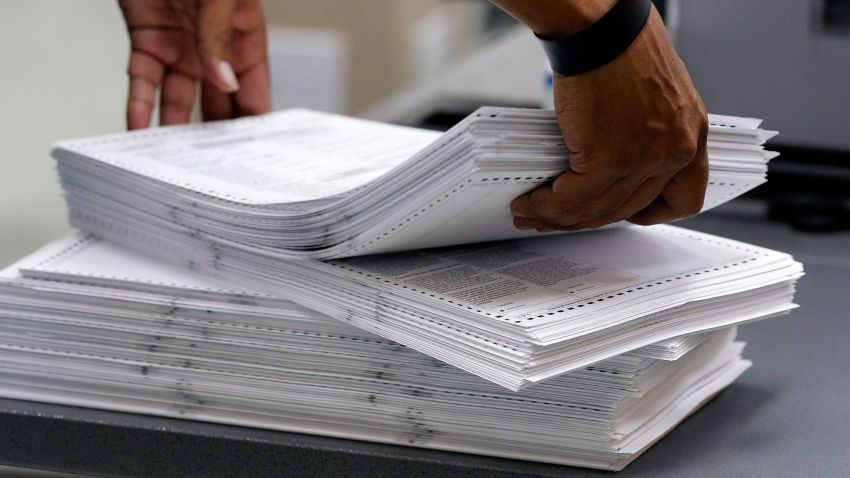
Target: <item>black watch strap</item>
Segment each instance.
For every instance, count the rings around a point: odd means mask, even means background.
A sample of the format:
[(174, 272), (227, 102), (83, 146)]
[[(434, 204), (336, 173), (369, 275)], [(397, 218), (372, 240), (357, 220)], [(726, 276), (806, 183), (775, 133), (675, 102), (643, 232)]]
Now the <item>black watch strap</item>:
[(618, 0), (616, 4), (596, 22), (576, 34), (563, 38), (549, 39), (538, 36), (547, 55), (553, 72), (562, 76), (574, 76), (598, 68), (610, 62), (624, 52), (634, 41), (645, 26), (651, 10), (651, 0)]

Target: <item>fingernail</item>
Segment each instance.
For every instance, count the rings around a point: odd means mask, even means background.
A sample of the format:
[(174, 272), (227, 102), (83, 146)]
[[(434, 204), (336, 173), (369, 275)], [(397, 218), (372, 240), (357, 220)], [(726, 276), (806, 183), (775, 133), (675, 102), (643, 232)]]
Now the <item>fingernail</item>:
[(520, 207), (512, 205), (508, 208), (512, 216), (522, 218), (524, 218), (528, 216), (522, 211)]
[(220, 61), (218, 64), (218, 72), (221, 80), (223, 81), (227, 88), (226, 92), (233, 92), (238, 90), (239, 86), (237, 78), (233, 69), (230, 63), (226, 61)]
[(509, 210), (512, 215), (516, 217), (528, 217), (524, 212), (523, 205), (521, 199), (523, 198), (515, 198), (509, 205)]

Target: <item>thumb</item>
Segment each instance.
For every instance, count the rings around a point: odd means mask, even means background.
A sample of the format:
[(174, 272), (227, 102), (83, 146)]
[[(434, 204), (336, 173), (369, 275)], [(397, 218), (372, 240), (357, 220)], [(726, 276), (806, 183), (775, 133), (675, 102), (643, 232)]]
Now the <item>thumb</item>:
[(231, 46), (233, 31), (233, 17), (236, 0), (200, 0), (198, 6), (196, 31), (197, 37), (197, 47), (205, 78), (223, 92), (231, 93), (239, 89), (237, 78), (230, 62), (232, 50)]

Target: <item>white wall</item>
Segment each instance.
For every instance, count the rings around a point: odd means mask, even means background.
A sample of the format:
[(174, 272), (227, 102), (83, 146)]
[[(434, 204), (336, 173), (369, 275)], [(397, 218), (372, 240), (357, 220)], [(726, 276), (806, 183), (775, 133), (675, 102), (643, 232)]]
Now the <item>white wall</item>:
[(116, 2), (107, 0), (3, 0), (0, 4), (0, 266), (4, 266), (38, 246), (68, 231), (65, 208), (49, 151), (52, 142), (65, 138), (116, 131), (124, 128), (123, 114), (126, 89), (125, 73), (128, 41)]

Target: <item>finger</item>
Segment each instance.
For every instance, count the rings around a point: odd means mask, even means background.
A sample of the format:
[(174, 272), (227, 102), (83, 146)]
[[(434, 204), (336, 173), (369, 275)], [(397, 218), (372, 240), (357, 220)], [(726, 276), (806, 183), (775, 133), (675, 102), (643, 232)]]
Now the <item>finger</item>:
[(129, 91), (126, 110), (126, 116), (127, 128), (131, 130), (149, 127), (153, 111), (157, 85), (143, 78), (131, 78), (130, 79)]
[(207, 81), (203, 81), (201, 88), (201, 96), (202, 116), (205, 121), (226, 119), (235, 117), (233, 104), (234, 100), (233, 95), (222, 91)]
[(190, 119), (196, 93), (196, 79), (175, 71), (171, 71), (166, 74), (162, 84), (160, 96), (160, 124), (164, 125), (181, 124), (188, 123)]
[(157, 88), (162, 80), (165, 68), (161, 62), (142, 51), (135, 50), (131, 52), (128, 68), (129, 82), (126, 116), (127, 126), (129, 130), (148, 127), (153, 113)]
[(198, 7), (197, 28), (197, 47), (206, 79), (222, 91), (227, 92), (233, 92), (239, 89), (239, 84), (233, 68), (230, 62), (232, 50), (233, 16), (237, 0), (200, 0)]
[(258, 0), (242, 0), (234, 17), (235, 34), (233, 39), (232, 64), (236, 72), (240, 88), (235, 95), (237, 115), (251, 115), (265, 113), (271, 111), (271, 91), (267, 47), (266, 33), (261, 4)]
[(516, 228), (520, 230), (530, 230), (535, 229), (541, 232), (555, 230), (555, 226), (543, 221), (541, 221), (534, 219), (515, 217), (513, 219), (513, 223)]
[(241, 87), (234, 95), (238, 116), (253, 115), (267, 113), (271, 111), (271, 100), (269, 71), (267, 63), (261, 63), (245, 72), (239, 74), (239, 80)]
[(561, 230), (571, 231), (575, 230), (596, 228), (625, 220), (631, 217), (651, 204), (658, 196), (670, 178), (666, 176), (656, 176), (643, 182), (625, 202), (613, 211), (595, 218), (573, 224), (565, 228), (557, 228)]
[[(539, 219), (561, 228), (570, 226), (577, 223), (596, 219), (611, 213), (621, 207), (633, 194), (643, 181), (642, 177), (633, 176), (618, 179), (600, 192), (588, 190), (587, 194), (582, 197), (576, 196), (574, 192), (569, 189), (569, 185), (562, 183), (557, 194), (554, 189), (555, 185), (551, 188), (540, 188), (532, 192), (527, 199), (518, 198), (515, 202), (521, 205), (516, 210), (525, 209), (525, 217)], [(587, 184), (582, 175), (576, 175), (581, 178), (579, 189)], [(598, 184), (604, 184), (609, 181), (604, 178)]]
[(701, 152), (697, 153), (697, 158), (671, 178), (662, 191), (659, 197), (648, 206), (628, 219), (632, 223), (643, 225), (658, 224), (672, 221), (695, 215), (701, 211), (703, 205), (708, 178), (709, 169), (707, 157), (704, 146)]
[[(555, 196), (549, 196), (557, 192), (558, 196), (563, 197), (563, 209), (562, 214), (567, 215), (572, 211), (582, 210), (583, 205), (593, 201), (600, 196), (602, 192), (617, 179), (606, 174), (582, 173), (577, 173), (573, 171), (567, 171), (559, 175), (551, 185), (544, 185), (525, 195), (518, 197), (511, 205), (512, 214), (527, 217), (533, 217), (539, 215), (541, 211), (535, 211), (533, 207), (536, 201), (548, 201)], [(531, 196), (538, 191), (542, 191), (534, 201)]]

